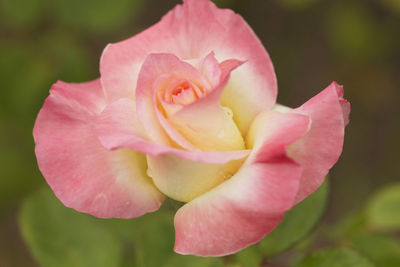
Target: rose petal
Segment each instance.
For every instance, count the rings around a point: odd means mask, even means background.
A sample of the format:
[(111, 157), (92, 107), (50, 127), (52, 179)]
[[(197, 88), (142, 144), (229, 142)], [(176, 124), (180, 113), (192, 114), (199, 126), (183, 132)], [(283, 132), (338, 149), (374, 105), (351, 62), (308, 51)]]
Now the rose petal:
[(349, 122), (349, 117), (351, 109), (350, 103), (345, 99), (344, 98), (344, 91), (343, 86), (340, 85), (335, 82), (333, 82), (332, 85), (335, 86), (338, 94), (339, 100), (339, 102), (341, 106), (343, 114), (344, 125), (345, 125), (346, 127)]
[(110, 103), (121, 97), (134, 98), (136, 83), (140, 68), (146, 57), (151, 53), (173, 53), (183, 60), (203, 58), (213, 50), (219, 62), (232, 58), (236, 58), (247, 62), (244, 66), (237, 70), (232, 76), (222, 100), (224, 106), (230, 107), (237, 116), (236, 120), (241, 131), (245, 133), (255, 116), (260, 112), (273, 106), (275, 102), (277, 91), (276, 80), (272, 64), (268, 55), (261, 43), (250, 27), (241, 17), (230, 10), (217, 8), (210, 0), (186, 0), (183, 5), (178, 5), (166, 15), (160, 22), (130, 39), (114, 44), (108, 45), (102, 55), (100, 66), (101, 79)]
[(210, 85), (210, 88), (214, 88), (217, 87), (220, 82), (221, 73), (221, 69), (220, 65), (216, 59), (215, 57), (215, 53), (214, 52), (210, 52), (201, 62), (199, 68), (198, 68), (201, 73), (206, 77)]
[(217, 87), (207, 95), (197, 101), (185, 106), (177, 112), (168, 118), (168, 122), (190, 142), (195, 146), (204, 151), (223, 151), (240, 150), (245, 148), (243, 138), (233, 119), (233, 113), (220, 105), (220, 98), (231, 71), (243, 63), (236, 60), (228, 60), (221, 63), (221, 72), (220, 81)]
[(92, 82), (80, 84), (70, 84), (59, 82), (53, 86), (37, 118), (33, 133), (36, 146), (35, 150), (40, 170), (58, 198), (67, 206), (82, 212), (86, 212), (98, 217), (113, 217), (128, 218), (137, 217), (149, 212), (157, 210), (164, 200), (163, 196), (154, 186), (146, 173), (146, 163), (144, 155), (130, 150), (122, 150), (111, 152), (104, 148), (93, 133), (92, 125), (98, 114), (104, 107), (105, 101), (100, 82), (98, 79)]
[(218, 164), (222, 164), (234, 160), (242, 159), (249, 154), (249, 150), (242, 150), (225, 152), (223, 151), (210, 152), (194, 151), (186, 151), (148, 141), (145, 136), (139, 134), (137, 130), (138, 126), (138, 122), (136, 118), (136, 109), (135, 102), (129, 99), (120, 99), (107, 107), (102, 113), (96, 123), (95, 131), (100, 141), (106, 149), (113, 150), (119, 148), (130, 148), (141, 152), (151, 156), (158, 156), (164, 154), (173, 154), (179, 157), (189, 160), (207, 163)]
[(50, 91), (51, 95), (58, 98), (69, 99), (73, 99), (72, 103), (73, 102), (76, 106), (76, 110), (86, 110), (82, 112), (85, 112), (91, 115), (98, 114), (105, 108), (106, 102), (104, 98), (104, 94), (101, 87), (99, 80), (98, 79), (93, 81), (82, 83), (66, 83), (61, 81), (57, 81), (52, 87)]
[[(166, 132), (170, 138), (170, 144), (175, 147), (182, 148), (186, 150), (193, 151), (197, 149), (196, 147), (187, 140), (173, 127), (169, 123), (160, 109), (161, 108), (168, 114), (169, 112), (173, 111), (172, 115), (184, 107), (180, 104), (179, 107), (175, 106), (175, 103), (170, 103), (163, 101), (161, 101), (162, 108), (158, 103), (159, 99), (157, 99), (157, 93), (158, 87), (165, 87), (164, 82), (161, 76), (153, 85), (153, 107), (152, 107), (155, 112), (156, 117), (157, 121), (161, 126), (161, 130)], [(170, 80), (170, 76), (165, 79)], [(176, 108), (176, 110), (172, 109)]]
[(308, 129), (309, 117), (297, 114), (285, 114), (273, 111), (259, 115), (250, 130), (249, 141), (254, 147), (252, 153), (237, 173), (230, 179), (188, 203), (179, 209), (175, 217), (175, 228), (176, 232), (175, 251), (182, 254), (192, 254), (204, 256), (221, 256), (234, 253), (260, 240), (277, 226), (282, 219), (285, 211), (291, 208), (298, 190), (301, 168), (298, 164), (286, 156), (286, 147), (305, 134)]
[[(136, 93), (137, 111), (139, 118), (151, 139), (161, 144), (170, 145), (173, 143), (168, 142), (165, 131), (171, 139), (182, 148), (193, 151), (197, 147), (204, 151), (224, 151), (244, 149), (244, 143), (241, 134), (231, 116), (227, 114), (220, 104), (220, 97), (224, 87), (228, 79), (230, 72), (243, 63), (236, 60), (227, 60), (218, 65), (219, 82), (216, 88), (205, 88), (204, 85), (208, 83), (201, 74), (189, 64), (180, 60), (176, 56), (169, 54), (151, 54), (147, 58), (141, 69)], [(184, 78), (195, 84), (207, 92), (213, 90), (207, 95), (203, 96), (196, 101), (183, 107), (172, 115), (167, 120), (158, 108), (157, 97), (164, 88), (175, 79), (180, 80)], [(215, 67), (206, 66), (214, 63), (211, 53), (203, 62), (203, 70)]]
[(178, 201), (184, 202), (188, 202), (200, 195), (210, 190), (227, 179), (231, 178), (233, 174), (237, 172), (245, 159), (234, 160), (223, 164), (214, 164), (199, 162), (188, 160), (172, 154), (165, 154), (155, 157), (148, 156), (147, 159), (150, 174), (155, 184), (159, 190), (169, 197)]
[(296, 203), (301, 201), (310, 194), (314, 192), (323, 182), (329, 170), (337, 161), (342, 151), (344, 136), (344, 128), (348, 120), (350, 109), (350, 105), (347, 101), (343, 99), (343, 88), (334, 82), (320, 93), (312, 98), (300, 107), (291, 111), (293, 112), (310, 116), (312, 121), (310, 131), (302, 138), (290, 146), (288, 150), (290, 157), (303, 166), (304, 171), (302, 175), (300, 188), (296, 199)]
[[(171, 54), (150, 54), (146, 59), (142, 66), (138, 80), (136, 95), (137, 117), (142, 124), (151, 140), (157, 143), (167, 145), (171, 145), (165, 132), (157, 116), (154, 97), (158, 93), (154, 91), (154, 86), (157, 86), (157, 81), (166, 76), (168, 81), (184, 78), (200, 85), (204, 85), (205, 81), (201, 74), (192, 66)], [(168, 85), (164, 85), (165, 88)], [(179, 140), (175, 140), (179, 143)]]

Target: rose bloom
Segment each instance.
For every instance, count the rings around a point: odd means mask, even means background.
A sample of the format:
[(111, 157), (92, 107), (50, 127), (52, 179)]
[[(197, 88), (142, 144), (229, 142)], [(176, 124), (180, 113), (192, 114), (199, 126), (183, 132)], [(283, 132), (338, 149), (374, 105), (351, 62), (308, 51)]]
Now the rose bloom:
[(57, 197), (68, 207), (103, 218), (132, 218), (158, 210), (166, 197), (186, 203), (175, 214), (175, 252), (205, 256), (220, 256), (234, 253), (261, 240), (281, 222), (286, 212), (317, 189), (340, 156), (350, 108), (349, 103), (343, 99), (343, 88), (335, 82), (303, 105), (294, 109), (276, 104), (277, 82), (271, 61), (262, 44), (242, 17), (227, 9), (218, 9), (210, 0), (186, 0), (165, 15), (160, 22), (131, 38), (115, 44), (110, 44), (104, 49), (100, 62), (100, 79), (78, 84), (58, 81), (54, 84), (37, 118), (33, 132), (39, 168)]

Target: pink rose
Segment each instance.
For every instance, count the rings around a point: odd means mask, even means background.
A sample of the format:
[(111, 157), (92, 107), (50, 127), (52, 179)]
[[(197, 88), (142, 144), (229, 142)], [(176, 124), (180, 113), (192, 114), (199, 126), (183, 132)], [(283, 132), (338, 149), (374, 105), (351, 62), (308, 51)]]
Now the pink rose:
[(165, 15), (160, 22), (132, 38), (106, 47), (101, 57), (100, 68), (101, 77), (95, 81), (79, 84), (59, 82), (54, 84), (37, 118), (33, 133), (36, 146), (36, 155), (40, 169), (56, 196), (68, 207), (103, 218), (133, 218), (158, 209), (166, 196), (187, 203), (177, 211), (175, 218), (175, 252), (207, 256), (220, 256), (233, 253), (259, 241), (279, 224), (286, 212), (318, 188), (331, 167), (335, 164), (341, 154), (345, 129), (351, 105), (343, 98), (343, 88), (334, 83), (300, 107), (293, 109), (276, 104), (277, 86), (273, 67), (267, 53), (258, 38), (242, 18), (230, 10), (217, 8), (210, 0), (186, 0)]

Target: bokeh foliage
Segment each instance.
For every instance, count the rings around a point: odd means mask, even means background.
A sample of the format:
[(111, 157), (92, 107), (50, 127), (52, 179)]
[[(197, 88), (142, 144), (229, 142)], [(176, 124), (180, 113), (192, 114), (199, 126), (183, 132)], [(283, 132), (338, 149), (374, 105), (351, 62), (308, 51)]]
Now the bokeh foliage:
[(323, 211), (327, 197), (327, 184), (324, 184), (317, 192), (287, 213), (281, 225), (262, 241), (228, 258), (207, 258), (179, 255), (173, 252), (174, 239), (173, 216), (180, 204), (169, 199), (158, 211), (133, 220), (110, 219), (106, 220), (79, 213), (62, 205), (47, 186), (42, 188), (27, 199), (22, 208), (19, 221), (23, 236), (32, 251), (34, 258), (43, 266), (55, 267), (72, 266), (141, 266), (145, 267), (170, 266), (223, 266), (224, 263), (254, 266), (261, 264), (264, 257), (270, 257), (286, 250), (306, 235), (316, 224), (320, 218)]
[(400, 266), (400, 213), (400, 185), (392, 183), (399, 180), (400, 170), (398, 159), (400, 129), (398, 104), (400, 91), (400, 2), (396, 0), (251, 0), (214, 0), (219, 6), (232, 8), (245, 18), (265, 45), (274, 63), (279, 83), (279, 102), (294, 107), (300, 105), (335, 79), (345, 86), (345, 94), (352, 104), (351, 122), (347, 129), (344, 150), (341, 160), (330, 174), (329, 191), (327, 185), (287, 214), (285, 222), (259, 244), (250, 247), (235, 255), (220, 259), (206, 259), (189, 256), (181, 256), (173, 253), (173, 214), (177, 207), (176, 203), (170, 202), (160, 211), (135, 220), (104, 220), (77, 213), (62, 206), (49, 190), (36, 165), (32, 132), (34, 121), (52, 83), (56, 81), (81, 82), (98, 77), (98, 64), (101, 53), (106, 44), (127, 38), (153, 24), (179, 1), (151, 0), (0, 0), (0, 237), (0, 266), (103, 266), (211, 266), (315, 266), (329, 266), (325, 261), (329, 259), (343, 265), (359, 261), (356, 266)]

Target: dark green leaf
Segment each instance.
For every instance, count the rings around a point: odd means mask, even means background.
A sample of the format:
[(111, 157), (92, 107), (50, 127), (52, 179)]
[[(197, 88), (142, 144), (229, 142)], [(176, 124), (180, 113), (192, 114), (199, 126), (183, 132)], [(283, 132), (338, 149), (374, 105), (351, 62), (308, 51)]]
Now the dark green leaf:
[(219, 258), (206, 258), (194, 256), (187, 256), (178, 254), (173, 251), (174, 245), (174, 215), (176, 210), (183, 204), (172, 200), (168, 199), (157, 212), (147, 214), (141, 217), (130, 220), (124, 220), (116, 219), (104, 221), (105, 226), (116, 234), (126, 245), (125, 261), (122, 266), (153, 267), (173, 267), (177, 266), (188, 267), (197, 267), (207, 266), (214, 267), (222, 266), (222, 260)]
[(263, 259), (262, 253), (259, 250), (257, 245), (253, 245), (239, 252), (234, 255), (234, 262), (239, 264), (239, 266), (244, 267), (258, 266), (262, 263)]
[(31, 250), (33, 255), (42, 266), (57, 267), (88, 267), (86, 266), (107, 267), (118, 266), (120, 259), (121, 249), (120, 244), (109, 231), (98, 222), (99, 220), (65, 207), (56, 199), (50, 189), (45, 188), (39, 191), (34, 195), (28, 199), (22, 209), (20, 216), (20, 224), (23, 237)]
[(382, 189), (377, 193), (373, 197), (370, 201), (367, 208), (367, 221), (370, 226), (378, 230), (400, 230), (400, 183), (395, 183), (397, 184), (392, 184)]
[(281, 224), (262, 241), (259, 245), (264, 254), (270, 256), (275, 255), (287, 249), (295, 243), (303, 238), (311, 231), (318, 221), (323, 213), (325, 206), (328, 193), (328, 184), (326, 181), (318, 190), (288, 212), (286, 214), (284, 219)]
[(378, 266), (391, 267), (396, 267), (400, 266), (400, 243), (396, 240), (392, 238), (384, 236), (369, 234), (366, 234), (355, 237), (352, 241), (353, 246), (361, 253), (367, 257)]
[(173, 220), (174, 212), (163, 210), (144, 216), (143, 218), (139, 218), (141, 226), (135, 230), (139, 231), (139, 238), (135, 241), (135, 245), (137, 252), (137, 266), (149, 267), (153, 267), (163, 266), (167, 267), (180, 266), (221, 266), (221, 260), (217, 258), (206, 258), (191, 256), (186, 256), (177, 254), (173, 251), (174, 245), (174, 227)]

